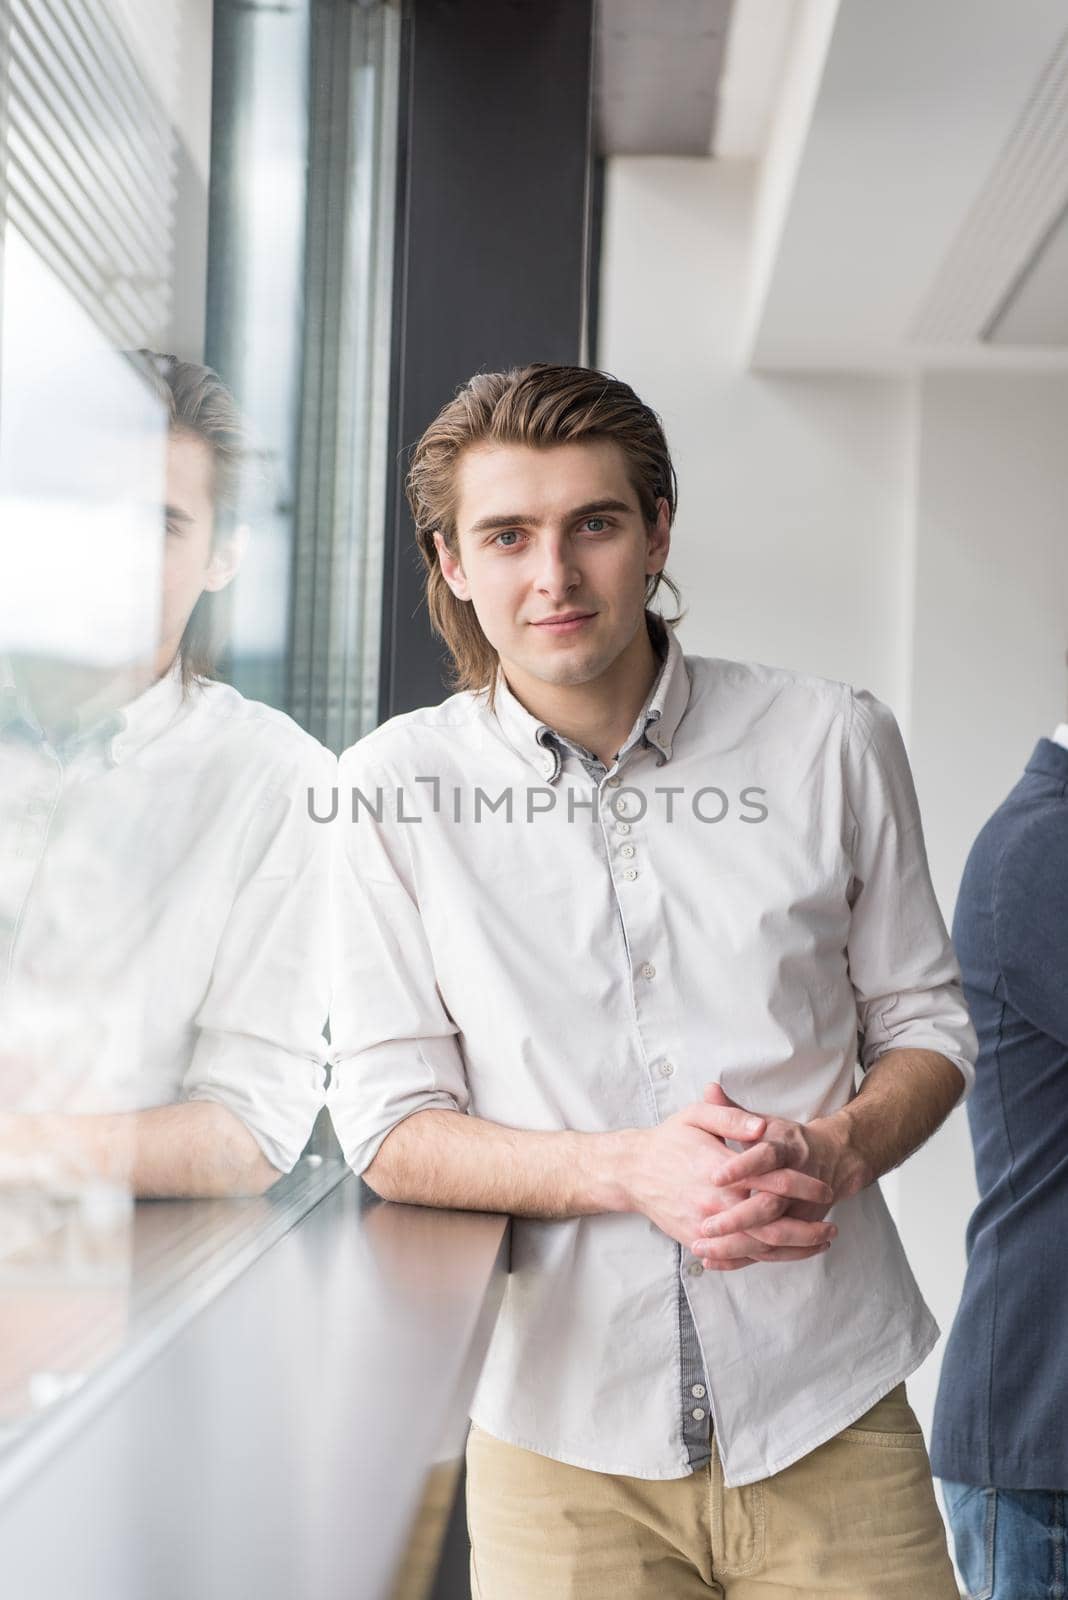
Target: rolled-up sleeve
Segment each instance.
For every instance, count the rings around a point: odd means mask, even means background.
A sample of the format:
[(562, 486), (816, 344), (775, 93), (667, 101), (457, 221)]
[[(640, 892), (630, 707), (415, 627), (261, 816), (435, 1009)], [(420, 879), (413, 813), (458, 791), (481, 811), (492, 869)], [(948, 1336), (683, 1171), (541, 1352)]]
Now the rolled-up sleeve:
[(931, 882), (918, 805), (905, 747), (892, 711), (866, 691), (852, 692), (844, 755), (852, 881), (850, 890), (851, 918), (847, 954), (858, 1014), (861, 1065), (866, 1072), (887, 1050), (903, 1048), (933, 1050), (947, 1057), (963, 1074), (965, 1099), (974, 1085), (977, 1043), (962, 992), (959, 966)]
[[(370, 1165), (387, 1135), (410, 1114), (431, 1108), (466, 1112), (470, 1098), (457, 1030), (441, 998), (402, 832), (390, 800), (396, 786), (366, 766), (358, 745), (341, 759), (339, 816), (335, 831), (331, 882), (333, 970), (331, 1009), (331, 1076), (328, 1103), (337, 1136), (349, 1164), (359, 1174)], [(354, 789), (371, 801), (353, 817), (351, 798)]]
[(235, 879), (234, 897), (215, 953), (210, 983), (195, 1019), (195, 1045), (183, 1085), (184, 1099), (222, 1102), (247, 1126), (268, 1159), (281, 1173), (290, 1171), (303, 1150), (325, 1098), (327, 1043), (324, 1032), (329, 1002), (328, 905), (331, 827), (314, 819), (327, 814), (336, 778), (336, 758), (304, 735), (286, 759), (272, 764), (251, 819)]

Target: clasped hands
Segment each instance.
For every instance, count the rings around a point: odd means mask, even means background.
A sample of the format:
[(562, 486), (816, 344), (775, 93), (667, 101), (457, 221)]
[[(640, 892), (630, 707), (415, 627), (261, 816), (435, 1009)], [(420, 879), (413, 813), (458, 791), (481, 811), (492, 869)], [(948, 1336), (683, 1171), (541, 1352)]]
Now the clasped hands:
[[(731, 1271), (760, 1262), (801, 1261), (829, 1249), (838, 1229), (824, 1218), (834, 1203), (855, 1194), (871, 1180), (860, 1155), (850, 1144), (848, 1124), (834, 1114), (806, 1124), (754, 1113), (730, 1099), (717, 1082), (707, 1087), (703, 1099), (660, 1124), (658, 1132), (671, 1148), (676, 1179), (671, 1196), (662, 1188), (647, 1213), (710, 1270)], [(731, 1151), (726, 1140), (749, 1145), (740, 1152)], [(685, 1178), (678, 1186), (680, 1168)]]

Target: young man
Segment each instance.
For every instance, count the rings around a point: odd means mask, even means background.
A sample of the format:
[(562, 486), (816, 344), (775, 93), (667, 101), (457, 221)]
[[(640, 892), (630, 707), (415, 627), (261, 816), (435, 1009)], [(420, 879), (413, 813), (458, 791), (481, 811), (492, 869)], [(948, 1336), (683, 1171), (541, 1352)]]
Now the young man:
[(0, 1181), (76, 1182), (100, 1175), (148, 1196), (259, 1194), (296, 1163), (324, 1098), (327, 991), (324, 916), (328, 858), (327, 840), (307, 815), (308, 785), (333, 782), (334, 760), (285, 716), (210, 678), (219, 631), (211, 609), (237, 569), (243, 539), (233, 517), (245, 449), (237, 406), (215, 372), (141, 351), (127, 377), (153, 395), (166, 448), (163, 494), (145, 533), (163, 545), (156, 650), (151, 658), (100, 666), (25, 653), (1, 663), (0, 699)]
[(1068, 723), (1038, 741), (1020, 779), (979, 833), (966, 863), (954, 918), (954, 937), (979, 1041), (975, 1088), (968, 1109), (980, 1198), (967, 1230), (968, 1266), (960, 1304), (946, 1346), (934, 1419), (931, 1454), (954, 1532), (958, 1566), (970, 1592), (998, 1600), (1056, 1594), (1064, 1581), (1064, 1532), (1068, 1490), (1068, 1435), (1065, 1428), (1068, 1352), (1063, 1330), (1068, 1298), (1068, 1169), (1065, 1162), (1068, 1088)]
[(673, 466), (658, 419), (623, 382), (583, 369), (537, 366), (473, 378), (431, 425), (415, 451), (409, 485), (434, 622), (455, 659), (460, 691), (441, 706), (393, 719), (342, 757), (334, 1003), (334, 1121), (351, 1163), (387, 1199), (512, 1213), (512, 1271), (475, 1404), (467, 1467), (473, 1589), (484, 1600), (562, 1596), (899, 1597), (956, 1597), (923, 1439), (903, 1386), (937, 1339), (875, 1180), (932, 1134), (970, 1083), (974, 1043), (952, 951), (930, 885), (908, 765), (892, 714), (866, 692), (766, 666), (683, 657), (673, 629), (648, 608), (664, 576), (675, 504)]

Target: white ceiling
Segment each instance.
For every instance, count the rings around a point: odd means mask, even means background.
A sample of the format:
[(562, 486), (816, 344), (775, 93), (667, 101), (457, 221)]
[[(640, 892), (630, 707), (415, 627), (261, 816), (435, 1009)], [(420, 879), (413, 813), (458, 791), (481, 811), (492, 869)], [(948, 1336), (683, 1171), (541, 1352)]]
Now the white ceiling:
[(996, 345), (1027, 347), (1068, 346), (1068, 216), (1062, 215), (1013, 290), (1006, 304), (992, 321), (986, 337)]
[[(1068, 206), (1068, 10), (1061, 0), (798, 0), (766, 141), (762, 231), (754, 260), (749, 359), (760, 368), (906, 369), (930, 366), (1068, 366), (1068, 239), (1062, 219)], [(736, 34), (751, 7), (767, 15), (763, 0), (737, 0), (723, 93), (722, 133), (735, 137), (728, 113)]]
[(714, 143), (715, 155), (725, 159), (759, 159), (766, 149), (788, 57), (795, 17), (794, 0), (736, 0), (731, 15), (725, 57), (719, 88), (719, 101)]
[(717, 114), (717, 96), (731, 10), (731, 0), (596, 0), (594, 15), (594, 134), (599, 155), (660, 155), (709, 156)]

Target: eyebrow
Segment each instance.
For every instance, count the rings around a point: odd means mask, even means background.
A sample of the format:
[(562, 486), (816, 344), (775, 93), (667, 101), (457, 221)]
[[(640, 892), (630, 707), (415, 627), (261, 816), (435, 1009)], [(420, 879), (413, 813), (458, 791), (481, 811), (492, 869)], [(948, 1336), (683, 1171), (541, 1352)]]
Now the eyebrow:
[[(530, 526), (539, 520), (531, 514), (518, 513), (487, 516), (470, 525), (468, 532), (472, 534), (519, 526)], [(608, 512), (632, 512), (635, 508), (627, 503), (613, 498), (605, 498), (586, 503), (572, 509), (566, 514), (569, 521), (575, 521)]]

